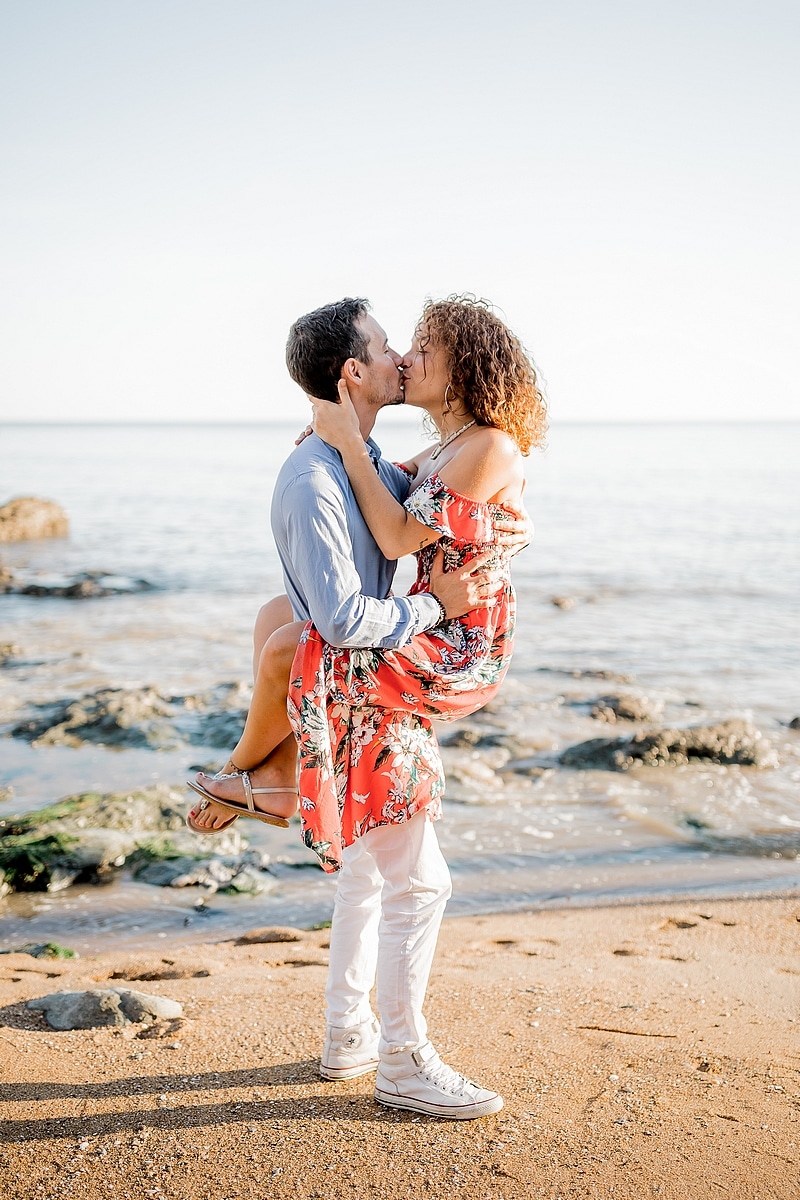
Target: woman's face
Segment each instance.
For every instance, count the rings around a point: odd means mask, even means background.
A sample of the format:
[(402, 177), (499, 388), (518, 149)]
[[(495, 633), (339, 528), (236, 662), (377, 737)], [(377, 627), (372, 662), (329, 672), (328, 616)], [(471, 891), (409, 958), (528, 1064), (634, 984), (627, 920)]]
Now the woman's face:
[(402, 361), (405, 403), (431, 412), (434, 416), (442, 411), (445, 394), (449, 381), (449, 362), (447, 352), (429, 339), (423, 325), (416, 330), (410, 350), (406, 353)]

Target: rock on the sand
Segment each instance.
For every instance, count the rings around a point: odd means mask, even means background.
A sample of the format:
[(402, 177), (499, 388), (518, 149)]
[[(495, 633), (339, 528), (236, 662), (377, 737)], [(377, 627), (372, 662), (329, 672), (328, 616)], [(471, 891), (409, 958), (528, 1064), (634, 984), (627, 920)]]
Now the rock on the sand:
[(293, 927), (265, 927), (251, 930), (236, 939), (236, 945), (268, 944), (273, 943), (294, 943), (302, 941), (304, 936), (303, 931)]
[(28, 1009), (43, 1011), (50, 1026), (58, 1030), (86, 1029), (105, 1026), (120, 1026), (162, 1019), (174, 1019), (182, 1016), (182, 1007), (178, 1002), (165, 998), (127, 989), (99, 989), (81, 992), (64, 992), (54, 993), (29, 1001)]
[(559, 760), (562, 765), (582, 769), (626, 770), (635, 766), (685, 765), (691, 762), (709, 762), (727, 765), (765, 767), (774, 765), (776, 761), (772, 747), (752, 723), (739, 719), (732, 719), (709, 726), (699, 726), (682, 729), (664, 729), (650, 732), (640, 731), (630, 738), (592, 739), (570, 747), (562, 753)]
[(66, 959), (75, 959), (79, 957), (77, 952), (67, 947), (62, 946), (54, 942), (45, 943), (26, 943), (8, 950), (0, 950), (0, 954), (25, 955), (39, 959), (55, 960)]
[(27, 540), (66, 536), (68, 532), (68, 518), (63, 509), (55, 502), (32, 497), (19, 497), (11, 500), (0, 507), (0, 542), (14, 542)]

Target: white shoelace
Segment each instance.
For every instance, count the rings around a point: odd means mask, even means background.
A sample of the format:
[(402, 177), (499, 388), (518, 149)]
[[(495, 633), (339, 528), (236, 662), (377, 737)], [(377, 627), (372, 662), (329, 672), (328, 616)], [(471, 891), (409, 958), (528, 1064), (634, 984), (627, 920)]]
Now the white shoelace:
[(430, 1067), (424, 1066), (420, 1072), (428, 1082), (444, 1091), (454, 1095), (464, 1095), (468, 1087), (477, 1088), (477, 1084), (440, 1061)]

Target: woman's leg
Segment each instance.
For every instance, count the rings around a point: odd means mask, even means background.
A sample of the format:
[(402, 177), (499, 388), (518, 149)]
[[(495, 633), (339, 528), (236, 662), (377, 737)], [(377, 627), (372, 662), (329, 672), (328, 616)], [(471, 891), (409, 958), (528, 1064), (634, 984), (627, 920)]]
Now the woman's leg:
[[(256, 797), (254, 804), (263, 811), (288, 818), (296, 810), (296, 748), (286, 712), (286, 700), (290, 671), (303, 623), (291, 621), (292, 613), (285, 597), (279, 597), (262, 607), (257, 618), (254, 633), (254, 661), (256, 665), (253, 697), (243, 733), (221, 774), (233, 769), (248, 770), (253, 787), (279, 787), (284, 784), (288, 790), (283, 794)], [(243, 784), (239, 778), (218, 779), (201, 772), (196, 777), (206, 790), (224, 799), (242, 804), (244, 797)], [(192, 814), (196, 824), (211, 830), (230, 820), (230, 810), (213, 805)]]
[(260, 608), (256, 618), (253, 634), (253, 677), (255, 682), (258, 671), (261, 654), (270, 636), (282, 626), (290, 624), (295, 620), (287, 595), (282, 594), (269, 601)]
[[(270, 631), (259, 653), (254, 656), (254, 688), (250, 706), (242, 735), (230, 755), (229, 764), (236, 769), (249, 771), (262, 763), (267, 755), (291, 733), (286, 705), (291, 666), (296, 652), (299, 639), (305, 623), (293, 621)], [(262, 631), (268, 630), (264, 621)], [(256, 651), (258, 639), (254, 638)], [(255, 627), (258, 634), (259, 620)], [(264, 610), (259, 613), (260, 620)]]
[[(258, 687), (259, 668), (261, 657), (267, 642), (273, 633), (283, 626), (291, 624), (294, 619), (292, 610), (287, 596), (283, 594), (269, 601), (260, 608), (256, 618), (253, 633), (253, 672), (254, 686)], [(236, 770), (234, 763), (241, 769), (248, 769), (252, 764), (246, 762), (238, 763), (235, 750), (218, 773), (223, 774)], [(236, 747), (240, 747), (244, 734)]]

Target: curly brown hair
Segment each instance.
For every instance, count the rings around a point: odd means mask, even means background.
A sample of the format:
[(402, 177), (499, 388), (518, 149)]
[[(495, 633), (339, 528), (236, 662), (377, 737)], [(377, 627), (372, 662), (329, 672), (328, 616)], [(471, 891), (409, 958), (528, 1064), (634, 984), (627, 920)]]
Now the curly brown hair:
[(547, 410), (545, 398), (538, 384), (535, 366), (520, 341), (492, 311), (488, 301), (469, 295), (452, 295), (443, 300), (427, 302), (417, 327), (421, 343), (431, 342), (445, 350), (449, 358), (450, 392), (455, 402), (460, 402), (478, 424), (501, 429), (511, 437), (523, 455), (528, 455), (532, 446), (543, 446), (547, 427)]

